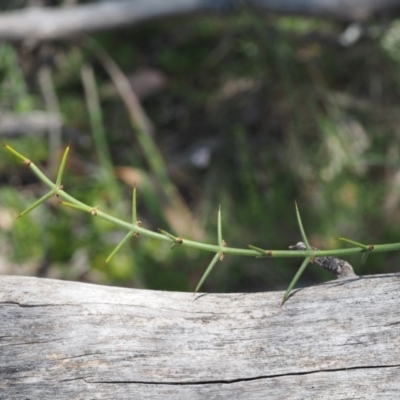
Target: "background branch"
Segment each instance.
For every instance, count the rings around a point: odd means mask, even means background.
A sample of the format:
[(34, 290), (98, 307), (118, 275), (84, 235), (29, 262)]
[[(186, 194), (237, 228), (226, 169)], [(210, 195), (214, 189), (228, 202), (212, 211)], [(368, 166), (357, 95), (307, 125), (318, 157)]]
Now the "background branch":
[(26, 134), (28, 131), (30, 134), (37, 133), (43, 133), (47, 131), (52, 131), (60, 129), (62, 122), (60, 116), (55, 113), (39, 111), (36, 111), (25, 114), (17, 114), (6, 112), (2, 112), (0, 116), (0, 135), (11, 136), (22, 134)]
[(187, 14), (197, 12), (217, 12), (223, 9), (231, 9), (238, 5), (244, 4), (262, 11), (275, 13), (311, 16), (320, 16), (350, 21), (355, 20), (363, 20), (375, 13), (400, 8), (400, 0), (301, 0), (247, 0), (243, 1), (225, 0), (176, 0), (172, 1), (154, 0), (127, 0), (113, 2), (109, 1), (75, 6), (66, 8), (32, 8), (9, 12), (5, 12), (0, 15), (0, 39), (13, 40), (43, 40), (58, 39), (88, 33), (113, 29), (153, 19)]

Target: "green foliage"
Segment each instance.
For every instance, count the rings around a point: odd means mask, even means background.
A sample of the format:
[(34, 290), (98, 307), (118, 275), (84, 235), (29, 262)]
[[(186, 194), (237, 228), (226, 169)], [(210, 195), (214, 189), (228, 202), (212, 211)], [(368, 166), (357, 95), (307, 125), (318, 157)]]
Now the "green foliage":
[(25, 196), (16, 189), (8, 186), (2, 186), (0, 190), (1, 205), (0, 206), (1, 219), (0, 240), (2, 251), (8, 250), (10, 261), (22, 263), (33, 258), (39, 258), (43, 256), (45, 250), (41, 247), (41, 243), (46, 227), (40, 223), (46, 210), (38, 210), (22, 219), (19, 223), (12, 223), (17, 217), (22, 209), (25, 208), (36, 199)]
[(3, 43), (0, 46), (0, 58), (1, 62), (0, 67), (0, 74), (3, 78), (0, 85), (0, 103), (2, 108), (11, 108), (18, 113), (22, 113), (33, 110), (36, 104), (34, 97), (28, 93), (27, 86), (21, 69), (19, 65), (17, 53), (11, 45)]

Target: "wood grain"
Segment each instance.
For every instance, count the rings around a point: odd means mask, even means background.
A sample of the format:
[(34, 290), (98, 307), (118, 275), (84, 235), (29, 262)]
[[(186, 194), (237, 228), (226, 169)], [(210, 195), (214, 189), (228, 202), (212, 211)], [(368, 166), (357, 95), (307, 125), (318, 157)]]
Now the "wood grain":
[(28, 277), (0, 276), (0, 399), (204, 399), (242, 398), (251, 399), (348, 399), (352, 398), (375, 399), (400, 399), (400, 310), (398, 304), (400, 273), (336, 281), (295, 291), (284, 306), (280, 307), (283, 292), (223, 294), (198, 294), (127, 289)]

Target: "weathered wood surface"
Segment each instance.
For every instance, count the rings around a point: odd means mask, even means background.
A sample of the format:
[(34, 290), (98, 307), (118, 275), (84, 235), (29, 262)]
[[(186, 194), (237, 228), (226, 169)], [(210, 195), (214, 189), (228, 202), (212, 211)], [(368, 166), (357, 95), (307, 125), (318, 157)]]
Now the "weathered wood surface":
[(110, 0), (96, 3), (91, 3), (68, 7), (30, 8), (0, 13), (0, 39), (11, 40), (49, 40), (65, 38), (76, 35), (118, 28), (149, 20), (200, 12), (212, 12), (233, 9), (239, 6), (246, 6), (261, 11), (283, 14), (318, 16), (350, 21), (355, 20), (364, 20), (379, 12), (389, 12), (400, 8), (400, 0), (256, 0), (176, 0), (172, 1), (158, 0), (146, 0), (114, 1)]
[(400, 273), (331, 282), (295, 291), (284, 306), (280, 307), (282, 292), (223, 294), (199, 294), (138, 290), (28, 277), (0, 276), (0, 399), (222, 399), (226, 398), (265, 399), (400, 399), (400, 309), (399, 305)]

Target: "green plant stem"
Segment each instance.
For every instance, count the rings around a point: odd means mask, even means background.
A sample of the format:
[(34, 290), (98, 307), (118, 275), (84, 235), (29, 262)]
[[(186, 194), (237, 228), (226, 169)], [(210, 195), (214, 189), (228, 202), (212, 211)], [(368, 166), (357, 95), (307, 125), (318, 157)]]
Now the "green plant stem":
[[(265, 255), (269, 257), (303, 258), (310, 256), (320, 257), (325, 256), (341, 256), (353, 254), (360, 254), (365, 252), (359, 247), (354, 248), (327, 250), (306, 251), (290, 250), (265, 250)], [(96, 217), (101, 218), (129, 231), (137, 232), (145, 236), (163, 241), (172, 242), (169, 238), (164, 235), (127, 222), (112, 216), (99, 210), (96, 210)], [(57, 190), (56, 184), (51, 181), (32, 161), (28, 166), (42, 182), (51, 189), (55, 191), (60, 198), (74, 204), (89, 209), (95, 208), (85, 204), (68, 194), (63, 190)], [(181, 245), (202, 250), (218, 253), (221, 251), (221, 246), (198, 242), (182, 238)], [(223, 247), (223, 253), (228, 254), (255, 257), (260, 256), (260, 252), (254, 250), (239, 248)], [(390, 244), (376, 245), (371, 253), (394, 251), (400, 250), (400, 243), (394, 243)]]
[[(310, 257), (339, 256), (364, 253), (366, 251), (358, 246), (354, 248), (329, 250), (308, 250), (304, 251), (292, 250), (264, 250), (267, 257), (277, 257), (300, 258)], [(32, 162), (9, 146), (4, 144), (6, 148), (24, 162), (43, 183), (51, 189), (52, 193), (56, 193), (62, 199), (91, 212), (94, 208), (78, 200), (61, 189), (53, 182)], [(96, 209), (96, 211), (93, 215), (103, 219), (132, 232), (136, 232), (148, 237), (170, 242), (171, 239), (160, 233), (154, 232), (139, 226), (137, 224), (129, 223)], [(181, 245), (215, 253), (221, 253), (221, 246), (198, 242), (182, 238)], [(258, 248), (258, 251), (249, 249), (224, 247), (223, 253), (228, 254), (257, 257), (260, 256), (262, 249)], [(384, 252), (400, 250), (400, 243), (391, 243), (393, 244), (374, 245), (372, 252)]]

